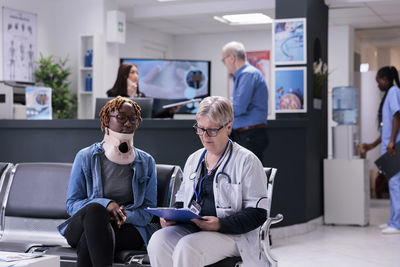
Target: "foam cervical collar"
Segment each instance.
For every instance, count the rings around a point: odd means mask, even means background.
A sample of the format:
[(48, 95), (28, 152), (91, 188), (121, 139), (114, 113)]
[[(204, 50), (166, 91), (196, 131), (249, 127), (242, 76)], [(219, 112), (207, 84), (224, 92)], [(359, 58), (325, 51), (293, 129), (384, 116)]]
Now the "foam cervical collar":
[(111, 161), (115, 163), (123, 165), (132, 163), (135, 158), (133, 147), (133, 139), (134, 133), (128, 134), (119, 133), (106, 128), (106, 129), (103, 141), (104, 141), (103, 146), (104, 151), (105, 149), (105, 156)]

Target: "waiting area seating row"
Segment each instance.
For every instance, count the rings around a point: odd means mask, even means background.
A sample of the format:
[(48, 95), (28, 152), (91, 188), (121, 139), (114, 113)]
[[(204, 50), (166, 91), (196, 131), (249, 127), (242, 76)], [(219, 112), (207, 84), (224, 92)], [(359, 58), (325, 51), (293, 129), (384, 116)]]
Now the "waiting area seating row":
[[(76, 266), (76, 250), (69, 246), (63, 236), (58, 233), (56, 226), (69, 217), (66, 211), (65, 198), (72, 164), (66, 163), (25, 163), (13, 164), (0, 162), (0, 201), (1, 205), (0, 216), (0, 250), (13, 252), (42, 253), (60, 256), (62, 267)], [(180, 166), (157, 164), (157, 205), (161, 207), (170, 207), (175, 201), (174, 195), (179, 188), (182, 178), (182, 172)], [(267, 258), (272, 266), (277, 266), (277, 260), (271, 255), (269, 237), (270, 226), (282, 220), (283, 216), (279, 214), (273, 219), (270, 215), (270, 211), (274, 179), (277, 170), (272, 168), (265, 168), (268, 179), (268, 205), (267, 220), (260, 229), (260, 246), (263, 256)], [(145, 248), (143, 250), (135, 251), (121, 251), (116, 254), (114, 266), (149, 266)], [(241, 257), (233, 257), (221, 261), (208, 267), (241, 266)], [(158, 217), (153, 217), (152, 226), (156, 229), (160, 227)]]

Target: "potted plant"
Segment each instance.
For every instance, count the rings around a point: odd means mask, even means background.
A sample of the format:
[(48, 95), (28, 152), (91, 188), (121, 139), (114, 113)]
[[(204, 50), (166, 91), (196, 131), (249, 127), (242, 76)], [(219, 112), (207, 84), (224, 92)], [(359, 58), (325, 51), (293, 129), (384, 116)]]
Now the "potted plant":
[(54, 56), (44, 57), (40, 52), (40, 60), (36, 62), (37, 68), (34, 74), (37, 83), (43, 83), (44, 86), (52, 88), (52, 106), (53, 112), (55, 117), (60, 119), (63, 118), (76, 118), (77, 110), (77, 98), (76, 94), (70, 94), (69, 92), (67, 79), (71, 73), (71, 68), (67, 67), (68, 57), (64, 59), (59, 58)]

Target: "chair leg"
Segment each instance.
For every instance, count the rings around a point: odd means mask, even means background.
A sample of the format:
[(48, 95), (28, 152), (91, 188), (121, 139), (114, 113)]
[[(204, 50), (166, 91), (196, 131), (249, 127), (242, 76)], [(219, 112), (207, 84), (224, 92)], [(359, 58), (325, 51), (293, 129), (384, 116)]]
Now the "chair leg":
[(276, 215), (278, 216), (272, 218), (268, 218), (261, 228), (260, 233), (260, 245), (262, 249), (264, 255), (270, 264), (271, 267), (276, 267), (278, 266), (278, 262), (274, 255), (273, 255), (271, 251), (270, 234), (270, 226), (283, 220), (283, 216), (280, 214)]

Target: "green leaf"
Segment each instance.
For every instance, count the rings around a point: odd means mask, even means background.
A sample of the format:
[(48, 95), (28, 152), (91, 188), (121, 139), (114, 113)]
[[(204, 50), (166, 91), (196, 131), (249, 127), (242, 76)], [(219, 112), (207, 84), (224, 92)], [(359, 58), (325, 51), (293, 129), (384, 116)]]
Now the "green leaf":
[(68, 56), (64, 59), (51, 55), (45, 58), (40, 51), (40, 56), (39, 60), (35, 62), (37, 64), (37, 68), (34, 74), (36, 82), (40, 82), (44, 84), (44, 86), (49, 87), (53, 89), (52, 94), (52, 105), (53, 111), (57, 118), (76, 118), (77, 110), (77, 99), (76, 94), (70, 95), (68, 85), (69, 85), (68, 78), (71, 73), (71, 67), (67, 66), (69, 60)]

